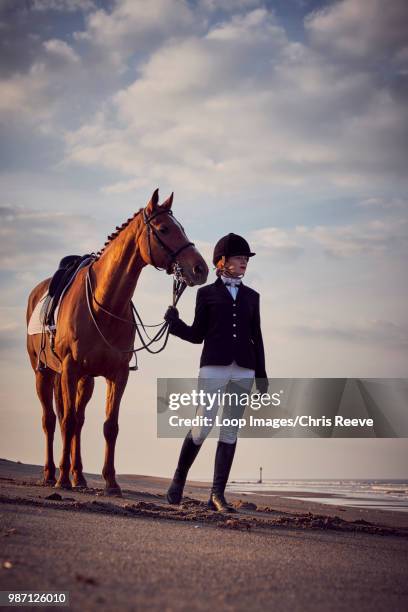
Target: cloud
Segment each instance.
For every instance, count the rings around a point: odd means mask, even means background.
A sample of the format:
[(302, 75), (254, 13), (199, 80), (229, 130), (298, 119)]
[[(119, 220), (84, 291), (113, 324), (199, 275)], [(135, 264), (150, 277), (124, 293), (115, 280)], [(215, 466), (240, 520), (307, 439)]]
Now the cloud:
[(7, 119), (22, 120), (38, 125), (38, 121), (45, 126), (51, 121), (52, 117), (66, 107), (68, 101), (65, 92), (72, 101), (71, 86), (69, 79), (77, 76), (77, 68), (80, 64), (80, 59), (77, 53), (64, 41), (56, 39), (51, 39), (44, 42), (36, 60), (25, 74), (17, 72), (7, 78), (0, 80), (0, 115)]
[(308, 16), (305, 21), (305, 26), (313, 45), (328, 53), (337, 60), (358, 61), (365, 63), (375, 63), (385, 58), (392, 59), (407, 45), (406, 26), (408, 15), (408, 6), (405, 0), (393, 0), (384, 12), (384, 3), (380, 0), (343, 0), (324, 7)]
[[(378, 84), (377, 69), (350, 66), (346, 72), (332, 55), (317, 47), (313, 39), (323, 17), (316, 13), (306, 22), (312, 41), (304, 44), (290, 40), (272, 12), (262, 8), (226, 15), (204, 31), (199, 13), (188, 33), (182, 28), (193, 20), (192, 8), (180, 3), (184, 17), (176, 28), (163, 18), (156, 23), (149, 12), (136, 24), (140, 4), (123, 2), (112, 12), (90, 16), (86, 36), (116, 53), (119, 48), (121, 59), (137, 52), (141, 43), (146, 54), (138, 65), (136, 79), (114, 95), (92, 121), (67, 134), (67, 160), (78, 164), (101, 166), (124, 176), (116, 183), (129, 185), (145, 180), (155, 183), (165, 181), (175, 187), (194, 193), (238, 193), (255, 186), (259, 188), (280, 186), (313, 188), (318, 181), (328, 189), (335, 187), (347, 190), (372, 184), (383, 185), (392, 174), (401, 183), (405, 181), (407, 111), (395, 82)], [(137, 35), (139, 26), (149, 35), (154, 22), (156, 28), (165, 27), (162, 39), (153, 36), (156, 45), (144, 44)], [(338, 4), (327, 8), (323, 16), (328, 20)], [(349, 28), (349, 21), (342, 20), (343, 28)], [(163, 14), (172, 5), (168, 0)]]
[[(97, 129), (85, 129), (69, 135), (68, 155), (70, 160), (82, 163), (97, 163), (111, 167), (125, 174), (131, 174), (138, 168), (138, 176), (165, 174), (189, 189), (195, 182), (198, 190), (215, 182), (216, 187), (224, 183), (231, 187), (238, 174), (241, 180), (253, 181), (254, 176), (284, 177), (284, 168), (273, 169), (274, 149), (279, 149), (279, 159), (289, 152), (289, 142), (278, 126), (279, 121), (270, 116), (269, 110), (278, 96), (267, 88), (261, 93), (257, 91), (257, 85), (270, 75), (270, 56), (262, 57), (263, 51), (278, 52), (286, 42), (284, 33), (272, 17), (263, 10), (234, 18), (230, 23), (216, 26), (203, 37), (190, 37), (167, 44), (153, 54), (140, 70), (141, 76), (132, 85), (118, 93), (113, 99), (110, 116), (112, 121), (101, 122), (99, 115)], [(299, 143), (294, 160), (295, 164), (326, 157), (328, 153), (325, 147), (308, 144), (307, 148)], [(264, 135), (273, 122), (274, 141), (266, 143)]]
[(55, 61), (56, 59), (57, 65), (63, 65), (67, 63), (78, 63), (80, 59), (76, 52), (65, 41), (56, 39), (51, 39), (44, 42), (44, 47), (49, 56)]
[(131, 192), (139, 189), (142, 187), (146, 187), (150, 184), (147, 179), (143, 177), (129, 180), (121, 181), (105, 186), (101, 188), (101, 192), (105, 194), (121, 194)]
[(76, 40), (88, 42), (93, 49), (103, 54), (105, 62), (121, 71), (126, 70), (126, 62), (129, 56), (137, 52), (144, 54), (160, 46), (167, 38), (182, 34), (186, 35), (197, 27), (194, 13), (186, 0), (156, 0), (152, 2), (146, 2), (142, 0), (117, 0), (111, 11), (101, 9), (88, 13), (85, 31), (78, 31), (73, 35)]
[(243, 10), (257, 7), (261, 4), (260, 0), (199, 0), (198, 5), (203, 11), (213, 12), (236, 13)]
[[(33, 138), (33, 134), (55, 136), (55, 125), (53, 121), (58, 111), (59, 101), (52, 92), (51, 82), (43, 65), (35, 64), (27, 75), (17, 74), (10, 78), (0, 82), (0, 118), (8, 130), (13, 129), (17, 131), (23, 127), (26, 131), (26, 137)], [(24, 147), (19, 152), (24, 156)]]
[(84, 12), (93, 10), (96, 8), (96, 4), (91, 0), (32, 0), (31, 7), (34, 11), (44, 12), (47, 11), (54, 11), (70, 13), (71, 12), (84, 11)]
[(355, 259), (367, 255), (374, 255), (406, 257), (408, 250), (408, 220), (404, 217), (387, 214), (395, 211), (383, 204), (383, 200), (370, 198), (362, 202), (369, 202), (364, 206), (381, 206), (386, 214), (372, 218), (368, 218), (352, 224), (304, 226), (296, 226), (284, 229), (275, 227), (266, 227), (250, 232), (249, 237), (251, 244), (256, 245), (257, 252), (274, 258), (279, 254), (290, 261), (310, 253), (311, 249), (317, 246), (327, 256), (338, 259)]
[(350, 322), (342, 325), (338, 324), (328, 324), (321, 321), (305, 325), (297, 325), (290, 328), (291, 333), (313, 338), (321, 337), (332, 341), (335, 340), (350, 343), (356, 346), (360, 344), (367, 345), (372, 345), (389, 348), (404, 350), (408, 349), (408, 329), (402, 326), (386, 320), (365, 320), (358, 324)]
[[(347, 191), (366, 186), (382, 187), (393, 177), (400, 186), (406, 182), (405, 164), (408, 135), (407, 86), (403, 70), (406, 48), (399, 33), (392, 35), (393, 25), (404, 9), (399, 1), (384, 25), (375, 0), (369, 9), (367, 3), (342, 1), (311, 14), (305, 22), (307, 37), (303, 43), (292, 40), (273, 12), (252, 2), (214, 4), (206, 1), (193, 4), (186, 1), (160, 0), (147, 4), (139, 0), (118, 0), (109, 10), (88, 8), (84, 30), (74, 31), (70, 43), (51, 32), (44, 41), (37, 32), (23, 63), (26, 69), (6, 75), (1, 82), (0, 113), (5, 121), (24, 121), (32, 130), (40, 130), (59, 140), (65, 134), (66, 162), (109, 170), (113, 179), (103, 187), (104, 194), (126, 193), (142, 183), (162, 184), (195, 195), (241, 194), (255, 188), (303, 188), (310, 196), (318, 186), (327, 192), (335, 188)], [(364, 43), (367, 64), (349, 62), (344, 70), (343, 49), (334, 44), (360, 27), (366, 11), (376, 35)], [(371, 63), (371, 46), (383, 39), (384, 53)], [(64, 10), (65, 2), (38, 3), (37, 11), (47, 8)]]
[(90, 218), (85, 215), (77, 215), (66, 213), (46, 211), (34, 211), (26, 208), (8, 205), (0, 206), (0, 218), (1, 222), (0, 235), (0, 263), (2, 269), (17, 273), (26, 270), (33, 270), (48, 266), (51, 272), (57, 268), (59, 259), (65, 255), (76, 252), (80, 254), (96, 250), (98, 238), (93, 230)]
[(358, 206), (367, 209), (373, 209), (377, 208), (380, 209), (389, 210), (408, 209), (408, 200), (398, 197), (393, 198), (373, 197), (362, 199), (358, 204)]
[(250, 243), (256, 245), (257, 253), (275, 256), (280, 255), (290, 260), (291, 261), (299, 256), (303, 252), (304, 248), (297, 243), (293, 232), (290, 233), (281, 229), (273, 227), (269, 227), (252, 231), (249, 235)]
[(267, 43), (276, 44), (280, 34), (282, 36), (279, 43), (285, 43), (286, 39), (284, 31), (273, 21), (271, 12), (268, 16), (268, 11), (263, 8), (258, 8), (244, 14), (232, 15), (230, 19), (214, 26), (208, 33), (206, 38), (210, 40), (229, 41), (234, 42), (239, 41), (241, 45), (247, 43), (252, 44), (255, 36), (259, 42), (263, 39)]
[(316, 226), (312, 228), (298, 228), (298, 234), (304, 235), (322, 247), (327, 255), (337, 258), (348, 258), (365, 254), (406, 254), (408, 245), (408, 221), (404, 218), (393, 219), (381, 218), (353, 225), (331, 226)]

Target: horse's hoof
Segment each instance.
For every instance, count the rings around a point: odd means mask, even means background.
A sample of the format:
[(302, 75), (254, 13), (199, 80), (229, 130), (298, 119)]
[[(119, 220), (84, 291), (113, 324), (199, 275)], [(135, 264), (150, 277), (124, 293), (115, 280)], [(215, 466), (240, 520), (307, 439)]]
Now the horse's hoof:
[(58, 488), (70, 490), (72, 489), (72, 485), (69, 479), (67, 480), (58, 480), (54, 486), (54, 488)]
[(86, 479), (82, 477), (77, 479), (74, 478), (72, 484), (74, 489), (83, 489), (87, 488), (87, 481), (85, 480)]
[(40, 486), (52, 487), (55, 486), (56, 483), (56, 479), (48, 479), (42, 478), (44, 479), (41, 479), (36, 483)]
[(122, 492), (119, 486), (117, 487), (106, 487), (104, 491), (104, 494), (107, 496), (123, 497)]

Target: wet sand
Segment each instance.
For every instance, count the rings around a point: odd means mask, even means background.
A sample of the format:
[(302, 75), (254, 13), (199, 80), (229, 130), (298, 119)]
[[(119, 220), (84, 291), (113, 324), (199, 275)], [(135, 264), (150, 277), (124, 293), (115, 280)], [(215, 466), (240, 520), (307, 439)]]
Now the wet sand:
[(71, 609), (128, 610), (207, 610), (215, 606), (222, 610), (257, 610), (272, 607), (276, 610), (406, 610), (408, 601), (408, 519), (405, 513), (368, 509), (344, 508), (282, 497), (275, 490), (271, 497), (227, 494), (238, 510), (238, 514), (231, 515), (212, 512), (207, 509), (208, 483), (187, 483), (185, 502), (179, 507), (168, 506), (164, 496), (168, 479), (126, 475), (117, 476), (123, 492), (123, 498), (104, 497), (102, 480), (97, 475), (87, 475), (88, 489), (80, 491), (57, 490), (35, 484), (42, 468), (0, 460), (1, 563), (0, 586), (1, 590), (64, 590), (70, 593)]

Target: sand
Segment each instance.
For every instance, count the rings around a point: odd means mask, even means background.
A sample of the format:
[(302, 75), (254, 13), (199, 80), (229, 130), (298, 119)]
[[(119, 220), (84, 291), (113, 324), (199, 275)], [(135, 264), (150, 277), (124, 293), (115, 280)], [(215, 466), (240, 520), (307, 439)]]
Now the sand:
[(208, 483), (187, 483), (185, 502), (179, 507), (168, 506), (164, 496), (169, 480), (145, 476), (117, 475), (123, 491), (123, 498), (105, 497), (100, 476), (87, 474), (88, 490), (65, 491), (36, 485), (41, 467), (0, 460), (1, 563), (0, 586), (2, 590), (69, 590), (71, 609), (78, 610), (157, 610), (207, 610), (216, 606), (220, 610), (259, 610), (272, 607), (276, 610), (406, 610), (408, 601), (408, 518), (406, 513), (380, 510), (348, 508), (290, 499), (275, 491), (267, 498), (253, 494), (242, 496), (230, 494), (226, 496), (238, 508), (238, 514), (231, 515), (212, 512), (207, 509)]

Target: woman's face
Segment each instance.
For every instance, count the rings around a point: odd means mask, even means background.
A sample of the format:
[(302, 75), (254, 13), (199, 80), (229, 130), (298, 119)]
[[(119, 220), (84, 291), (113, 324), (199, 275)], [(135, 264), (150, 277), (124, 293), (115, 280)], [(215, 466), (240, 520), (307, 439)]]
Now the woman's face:
[(231, 256), (226, 259), (225, 267), (232, 275), (237, 276), (242, 276), (245, 274), (248, 263), (248, 256), (243, 256), (237, 255), (239, 256)]

